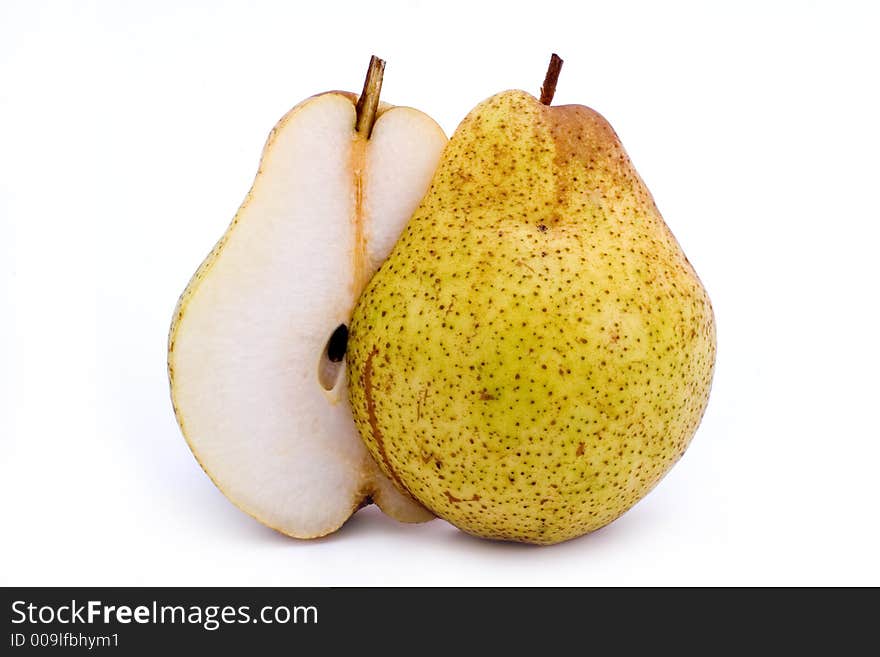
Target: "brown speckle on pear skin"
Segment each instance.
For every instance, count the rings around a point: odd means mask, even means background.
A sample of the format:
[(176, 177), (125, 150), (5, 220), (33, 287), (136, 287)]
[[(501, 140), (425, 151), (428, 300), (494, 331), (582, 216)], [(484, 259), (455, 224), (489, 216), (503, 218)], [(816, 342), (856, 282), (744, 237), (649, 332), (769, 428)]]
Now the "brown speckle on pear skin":
[(475, 494), (469, 499), (462, 499), (455, 496), (449, 491), (445, 491), (445, 494), (450, 504), (457, 504), (463, 502), (475, 502), (481, 500), (480, 496)]

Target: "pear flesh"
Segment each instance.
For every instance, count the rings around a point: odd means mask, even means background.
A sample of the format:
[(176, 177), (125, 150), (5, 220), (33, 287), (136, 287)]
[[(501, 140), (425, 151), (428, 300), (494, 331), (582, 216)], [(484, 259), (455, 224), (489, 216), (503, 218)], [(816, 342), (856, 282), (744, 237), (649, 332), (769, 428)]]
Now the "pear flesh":
[(285, 115), (269, 136), (253, 186), (228, 230), (194, 276), (179, 302), (170, 333), (168, 363), (175, 414), (194, 455), (213, 481), (233, 503), (263, 523), (285, 534), (302, 538), (322, 536), (335, 530), (369, 498), (396, 519), (414, 523), (433, 516), (383, 477), (356, 433), (348, 401), (345, 362), (330, 338), (348, 324), (357, 295), (386, 256), (426, 190), (447, 137), (429, 116), (410, 108), (380, 105), (370, 138), (356, 131), (356, 96), (338, 91), (311, 97)]
[(350, 393), (356, 424), (371, 453), (391, 480), (440, 517), (477, 536), (542, 544), (557, 543), (597, 529), (617, 518), (651, 490), (684, 453), (706, 409), (715, 359), (715, 324), (709, 297), (608, 122), (585, 106), (548, 107), (523, 91), (508, 91), (487, 99), (468, 115), (451, 138), (426, 195), (388, 258), (362, 294), (354, 313), (349, 341)]

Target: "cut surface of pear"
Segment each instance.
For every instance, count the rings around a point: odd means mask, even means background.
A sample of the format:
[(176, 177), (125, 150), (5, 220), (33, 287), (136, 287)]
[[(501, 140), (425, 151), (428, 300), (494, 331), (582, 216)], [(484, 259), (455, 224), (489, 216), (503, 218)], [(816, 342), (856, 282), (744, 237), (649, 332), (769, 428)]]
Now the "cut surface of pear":
[(549, 107), (523, 91), (507, 91), (482, 102), (465, 118), (450, 140), (427, 193), (386, 262), (363, 293), (354, 312), (349, 343), (350, 390), (354, 415), (363, 439), (387, 475), (437, 515), (476, 536), (544, 544), (555, 543), (598, 529), (622, 514), (652, 489), (685, 451), (706, 408), (715, 358), (715, 324), (708, 296), (608, 122), (592, 109), (578, 105)]
[(191, 280), (179, 302), (170, 332), (168, 366), (176, 418), (195, 456), (211, 479), (233, 503), (266, 525), (291, 536), (309, 539), (335, 531), (368, 497), (399, 521), (425, 521), (433, 516), (386, 480), (358, 437), (352, 421), (347, 393), (344, 330), (358, 294), (387, 254), (427, 187), (447, 138), (437, 124), (425, 114), (411, 108), (380, 105), (369, 138), (356, 130), (356, 96), (342, 92), (332, 92), (308, 98), (281, 119), (267, 141), (253, 186), (229, 228)]

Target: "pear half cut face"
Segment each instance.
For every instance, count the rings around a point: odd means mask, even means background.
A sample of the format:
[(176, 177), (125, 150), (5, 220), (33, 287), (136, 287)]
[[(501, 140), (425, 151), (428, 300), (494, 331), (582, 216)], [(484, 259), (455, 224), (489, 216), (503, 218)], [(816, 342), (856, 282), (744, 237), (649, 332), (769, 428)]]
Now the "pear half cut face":
[(410, 108), (381, 105), (369, 140), (355, 131), (355, 97), (340, 91), (312, 97), (291, 110), (274, 128), (265, 147), (255, 183), (228, 230), (194, 276), (178, 304), (169, 339), (169, 371), (176, 417), (196, 458), (217, 486), (240, 508), (279, 532), (304, 539), (333, 532), (369, 497), (396, 519), (416, 522), (432, 516), (382, 475), (357, 435), (348, 401), (345, 354), (350, 313), (359, 294), (391, 249), (427, 189), (447, 139), (437, 124), (426, 115)]

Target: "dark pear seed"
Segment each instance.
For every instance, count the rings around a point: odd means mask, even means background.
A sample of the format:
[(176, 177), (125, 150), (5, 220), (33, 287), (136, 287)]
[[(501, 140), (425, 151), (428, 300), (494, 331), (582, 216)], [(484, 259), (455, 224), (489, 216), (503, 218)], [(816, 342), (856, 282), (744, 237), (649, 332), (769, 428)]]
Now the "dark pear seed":
[(346, 352), (349, 332), (346, 324), (340, 324), (334, 331), (330, 337), (327, 346), (327, 353), (328, 359), (332, 362), (342, 362)]

